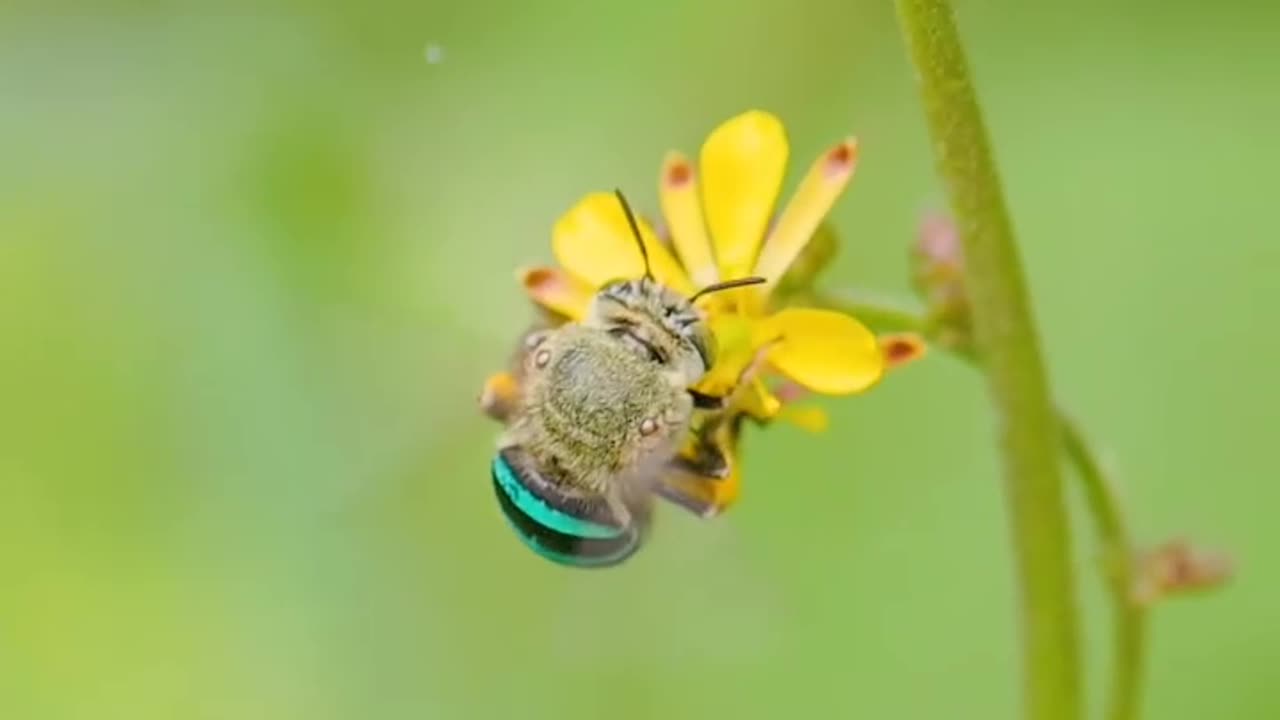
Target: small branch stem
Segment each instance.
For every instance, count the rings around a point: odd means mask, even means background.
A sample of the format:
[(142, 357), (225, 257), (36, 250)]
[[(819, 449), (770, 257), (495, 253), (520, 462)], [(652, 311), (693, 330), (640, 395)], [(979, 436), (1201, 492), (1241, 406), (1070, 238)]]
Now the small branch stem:
[(889, 299), (851, 291), (822, 291), (811, 290), (796, 294), (787, 300), (787, 305), (801, 307), (821, 307), (836, 310), (854, 317), (877, 332), (918, 332), (929, 336), (929, 324), (921, 310), (895, 303)]
[(1058, 454), (1059, 435), (1018, 253), (989, 144), (950, 5), (946, 0), (896, 0), (901, 26), (916, 74), (939, 173), (945, 184), (962, 243), (975, 340), (999, 426), (1000, 445), (1020, 601), (1024, 717), (1028, 720), (1074, 720), (1080, 716), (1079, 654), (1071, 549)]
[[(1146, 630), (1146, 610), (1132, 598), (1136, 569), (1134, 565), (1136, 551), (1116, 484), (1077, 424), (1067, 413), (1059, 409), (1056, 414), (1062, 437), (1062, 449), (1081, 485), (1103, 558), (1105, 577), (1112, 604), (1114, 634), (1112, 652), (1112, 665), (1106, 717), (1110, 720), (1136, 720), (1139, 716)], [(939, 343), (938, 329), (919, 312), (854, 292), (811, 292), (795, 298), (795, 304), (833, 309), (857, 317), (878, 333), (899, 332), (918, 332), (934, 343)], [(973, 354), (938, 344), (976, 367)]]
[(1106, 717), (1110, 720), (1135, 720), (1139, 717), (1146, 623), (1146, 610), (1133, 599), (1135, 551), (1116, 486), (1076, 423), (1059, 409), (1064, 450), (1082, 484), (1101, 547), (1107, 583), (1111, 595), (1114, 627), (1112, 673)]

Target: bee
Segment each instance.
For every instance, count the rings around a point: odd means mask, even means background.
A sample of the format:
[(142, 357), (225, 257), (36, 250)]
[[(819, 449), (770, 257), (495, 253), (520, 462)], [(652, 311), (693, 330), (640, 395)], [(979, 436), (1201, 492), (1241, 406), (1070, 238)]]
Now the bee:
[[(491, 464), (492, 482), (501, 510), (521, 540), (534, 551), (553, 562), (578, 567), (604, 567), (619, 564), (641, 547), (649, 531), (656, 485), (675, 465), (697, 463), (679, 453), (689, 438), (695, 411), (719, 409), (722, 399), (703, 395), (691, 389), (713, 365), (716, 342), (706, 318), (693, 302), (707, 293), (764, 282), (763, 278), (745, 278), (712, 284), (688, 298), (653, 279), (648, 254), (631, 210), (621, 191), (615, 192), (644, 261), (644, 276), (608, 283), (596, 293), (584, 320), (528, 332), (522, 339), (513, 370), (520, 387), (516, 402), (502, 413), (507, 424)], [(723, 468), (686, 467), (686, 471), (714, 473)]]

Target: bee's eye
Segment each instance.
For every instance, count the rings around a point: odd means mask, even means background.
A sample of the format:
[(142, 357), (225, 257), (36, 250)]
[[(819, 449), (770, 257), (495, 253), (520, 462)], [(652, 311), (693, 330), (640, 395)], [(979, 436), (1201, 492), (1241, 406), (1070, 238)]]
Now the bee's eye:
[(703, 335), (697, 332), (690, 332), (686, 336), (689, 341), (693, 346), (699, 357), (705, 369), (709, 370), (713, 364), (714, 356), (711, 348)]
[(645, 339), (635, 331), (636, 323), (628, 321), (618, 321), (607, 331), (610, 335), (642, 348), (653, 362), (664, 365), (668, 363), (669, 359), (661, 349)]

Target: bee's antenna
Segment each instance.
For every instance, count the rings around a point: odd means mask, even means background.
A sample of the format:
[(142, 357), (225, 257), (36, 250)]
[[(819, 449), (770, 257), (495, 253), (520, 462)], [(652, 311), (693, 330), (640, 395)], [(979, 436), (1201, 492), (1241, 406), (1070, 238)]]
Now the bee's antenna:
[(694, 294), (689, 300), (691, 303), (697, 300), (701, 296), (715, 292), (740, 287), (761, 284), (767, 282), (766, 278), (753, 276), (724, 281), (711, 284), (703, 288)]
[(635, 240), (643, 259), (645, 271), (644, 277), (650, 280), (653, 280), (648, 253), (636, 220), (628, 203), (625, 197), (620, 189), (615, 189), (615, 194), (623, 210)]

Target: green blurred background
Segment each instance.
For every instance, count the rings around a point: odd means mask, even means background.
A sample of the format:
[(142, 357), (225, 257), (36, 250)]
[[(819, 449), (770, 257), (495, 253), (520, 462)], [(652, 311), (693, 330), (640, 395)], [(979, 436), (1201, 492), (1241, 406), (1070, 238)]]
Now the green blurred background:
[[(890, 2), (413, 3), (378, 4), (102, 2), (84, 6), (19, 0), (0, 7), (0, 718), (770, 718), (793, 716), (1013, 718), (1017, 705), (1013, 588), (990, 412), (973, 373), (939, 353), (862, 397), (828, 402), (833, 428), (822, 437), (783, 427), (749, 437), (746, 497), (725, 519), (704, 523), (665, 507), (652, 545), (624, 568), (572, 573), (538, 560), (515, 541), (495, 508), (486, 467), (496, 428), (475, 410), (476, 390), (530, 316), (511, 274), (517, 264), (548, 260), (551, 222), (584, 192), (623, 186), (638, 206), (655, 210), (657, 163), (669, 147), (693, 152), (716, 123), (751, 106), (777, 111), (790, 126), (793, 178), (824, 146), (852, 131), (863, 141), (859, 176), (834, 213), (844, 244), (828, 282), (906, 294), (906, 253), (921, 213), (943, 202)], [(1186, 532), (1234, 551), (1242, 572), (1227, 591), (1161, 606), (1153, 622), (1148, 719), (1280, 717), (1280, 589), (1275, 442), (1280, 341), (1269, 328), (1280, 287), (1274, 218), (1280, 97), (1280, 7), (1273, 3), (960, 1), (958, 6), (1025, 254), (1056, 387), (1121, 469), (1135, 524), (1150, 541)], [(1106, 609), (1087, 523), (1076, 522), (1091, 707), (1099, 705), (1106, 664)]]

